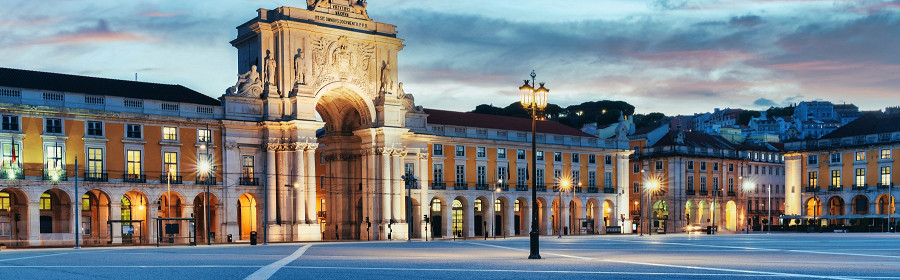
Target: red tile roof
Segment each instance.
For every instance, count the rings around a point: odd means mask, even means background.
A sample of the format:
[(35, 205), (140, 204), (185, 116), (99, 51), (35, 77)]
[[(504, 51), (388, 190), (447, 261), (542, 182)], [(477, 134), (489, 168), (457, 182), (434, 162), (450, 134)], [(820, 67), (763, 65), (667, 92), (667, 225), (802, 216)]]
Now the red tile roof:
[[(531, 120), (526, 118), (522, 118), (473, 113), (449, 111), (425, 108), (425, 113), (429, 115), (427, 118), (427, 123), (432, 124), (496, 129), (531, 132)], [(538, 121), (536, 127), (538, 133), (576, 136), (585, 137), (597, 137), (579, 130), (554, 121)]]

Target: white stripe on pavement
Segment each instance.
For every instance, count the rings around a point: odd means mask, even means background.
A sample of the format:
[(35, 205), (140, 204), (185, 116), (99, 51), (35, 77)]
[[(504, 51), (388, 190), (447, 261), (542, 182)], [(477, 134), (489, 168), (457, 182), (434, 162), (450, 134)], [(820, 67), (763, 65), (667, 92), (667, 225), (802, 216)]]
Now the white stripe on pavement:
[[(707, 267), (680, 265), (642, 262), (606, 259), (560, 254), (559, 254), (545, 252), (541, 254), (553, 255), (563, 257), (585, 260), (594, 260), (608, 262), (649, 266), (664, 267), (690, 269), (705, 270), (736, 273), (764, 275), (784, 277), (816, 278), (827, 279), (856, 279), (852, 277), (840, 276), (831, 276), (813, 275), (786, 273), (760, 271), (733, 269)], [(472, 242), (471, 244), (526, 252), (529, 250), (523, 249), (494, 245), (478, 243)]]
[(311, 243), (310, 245), (306, 245), (300, 248), (290, 255), (280, 260), (261, 268), (252, 274), (246, 277), (245, 280), (261, 280), (268, 279), (284, 266), (302, 256), (308, 248), (312, 246)]

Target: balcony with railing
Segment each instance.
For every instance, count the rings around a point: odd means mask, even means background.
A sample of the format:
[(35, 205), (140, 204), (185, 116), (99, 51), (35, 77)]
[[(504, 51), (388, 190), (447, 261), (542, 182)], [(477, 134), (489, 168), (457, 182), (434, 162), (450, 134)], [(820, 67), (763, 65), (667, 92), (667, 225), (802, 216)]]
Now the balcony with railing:
[(85, 172), (84, 175), (84, 181), (93, 182), (108, 182), (108, 175), (107, 173), (103, 173)]
[(537, 191), (539, 191), (546, 192), (547, 190), (547, 186), (545, 185), (537, 185)]
[(468, 190), (468, 185), (465, 183), (467, 182), (455, 182), (454, 185), (454, 190)]
[(633, 216), (639, 216), (641, 215), (641, 211), (639, 210), (632, 210), (631, 212), (630, 210), (630, 215)]
[(498, 187), (503, 191), (509, 191), (509, 185), (504, 183), (500, 183), (502, 184), (498, 184), (498, 186), (496, 187)]
[(879, 183), (877, 184), (877, 188), (881, 189), (885, 189), (891, 187), (893, 184), (893, 182), (889, 182), (891, 183)]
[(250, 186), (258, 186), (260, 182), (259, 182), (258, 178), (252, 177), (240, 177), (239, 180), (239, 185)]
[(705, 196), (709, 195), (708, 191), (703, 189), (702, 188), (699, 192), (699, 193), (701, 196)]
[(211, 185), (215, 185), (217, 181), (215, 176), (197, 176), (195, 180), (195, 184), (200, 185), (207, 185), (207, 184)]
[(857, 185), (859, 184), (855, 184), (852, 186), (852, 190), (866, 190), (868, 189), (868, 185), (867, 184)]
[(696, 191), (693, 189), (686, 189), (685, 192), (686, 195), (696, 195)]
[(597, 193), (599, 192), (599, 188), (596, 186), (589, 186), (587, 190), (588, 193)]
[(488, 184), (486, 183), (476, 183), (475, 185), (475, 189), (478, 190), (487, 190), (488, 188)]
[(0, 177), (1, 175), (3, 179), (11, 180), (20, 179), (24, 179), (24, 175), (21, 168), (8, 168), (6, 169), (0, 169)]
[(66, 170), (60, 169), (44, 169), (42, 179), (46, 181), (67, 181), (67, 174)]
[(518, 184), (516, 186), (516, 191), (528, 191), (529, 189), (528, 185)]
[(835, 186), (831, 185), (828, 187), (828, 191), (831, 192), (839, 192), (843, 191), (843, 186)]
[(608, 194), (615, 193), (615, 186), (605, 186), (603, 192)]
[(444, 182), (432, 182), (431, 187), (432, 190), (446, 190), (446, 183)]
[(124, 174), (123, 181), (127, 183), (146, 183), (146, 175), (142, 174), (126, 174), (128, 173)]
[(737, 195), (736, 194), (735, 191), (731, 190), (732, 191), (727, 191), (727, 196), (733, 197)]
[(182, 184), (183, 180), (183, 176), (177, 175), (161, 175), (160, 178), (160, 183), (165, 184)]
[(817, 186), (806, 186), (804, 190), (806, 192), (817, 192), (819, 191), (819, 187)]
[(572, 189), (575, 193), (581, 193), (582, 191), (582, 187), (578, 186), (577, 186)]

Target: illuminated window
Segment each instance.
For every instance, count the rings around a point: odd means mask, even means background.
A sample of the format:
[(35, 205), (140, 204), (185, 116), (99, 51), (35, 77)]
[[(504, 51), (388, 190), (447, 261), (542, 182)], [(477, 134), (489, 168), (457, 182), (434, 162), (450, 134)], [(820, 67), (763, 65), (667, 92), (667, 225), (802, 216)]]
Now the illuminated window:
[(254, 156), (245, 155), (243, 156), (242, 157), (242, 176), (245, 178), (252, 178), (254, 175)]
[(163, 127), (163, 140), (172, 141), (176, 141), (177, 139), (177, 128), (173, 127)]
[[(121, 200), (121, 219), (124, 220), (131, 220), (132, 218), (131, 216), (132, 212), (130, 199), (126, 196), (123, 196)], [(123, 223), (123, 225), (125, 224), (127, 223)]]
[(855, 152), (855, 161), (864, 161), (865, 159), (865, 152), (861, 151), (857, 151), (859, 152)]
[[(11, 164), (13, 168), (17, 169), (21, 167), (21, 153), (20, 149), (19, 144), (15, 144), (8, 142), (2, 144), (2, 151), (0, 151), (2, 154), (2, 162), (7, 168)], [(4, 177), (8, 174), (4, 174), (3, 173)], [(15, 155), (15, 157), (12, 156)]]
[(499, 199), (495, 199), (494, 207), (494, 211), (497, 212), (501, 212), (502, 210), (502, 203)]
[(452, 223), (452, 228), (453, 232), (456, 236), (461, 237), (463, 230), (463, 218), (464, 220), (463, 212), (463, 208), (462, 203), (458, 200), (454, 200), (452, 206), (452, 211), (451, 215)]
[(211, 143), (212, 141), (212, 137), (211, 130), (207, 129), (199, 129), (198, 132), (198, 142), (203, 143)]
[(11, 234), (11, 228), (10, 217), (8, 216), (0, 216), (0, 236), (10, 236)]
[(10, 197), (9, 193), (4, 192), (0, 192), (0, 211), (6, 210), (10, 209)]
[(474, 211), (478, 212), (482, 211), (482, 200), (480, 199), (476, 199), (474, 205)]
[(841, 171), (839, 170), (832, 170), (831, 173), (831, 186), (840, 186), (841, 184)]
[(174, 176), (178, 176), (178, 158), (177, 153), (173, 152), (164, 152), (164, 174), (167, 175), (168, 179), (172, 179)]
[(882, 166), (880, 169), (880, 179), (881, 185), (890, 185), (892, 184), (891, 179), (891, 167), (889, 166)]
[(857, 168), (855, 171), (855, 185), (857, 186), (861, 186), (865, 185), (865, 177), (866, 169), (864, 168)]
[(142, 175), (142, 169), (141, 165), (142, 163), (142, 159), (141, 155), (142, 151), (138, 150), (127, 150), (126, 155), (127, 159), (126, 170), (127, 175)]
[(514, 203), (514, 211), (519, 212), (520, 210), (520, 204), (519, 200), (516, 200)]
[(48, 193), (43, 193), (40, 198), (40, 201), (39, 210), (50, 210), (52, 209), (51, 202), (51, 195)]
[(62, 159), (63, 157), (62, 150), (62, 146), (47, 146), (46, 159), (46, 170), (58, 170), (63, 168), (63, 163)]
[(891, 157), (891, 150), (889, 149), (882, 149), (880, 153), (880, 158), (883, 159), (890, 159)]
[(439, 199), (433, 199), (431, 205), (431, 211), (434, 212), (440, 212), (441, 210), (441, 203)]
[(82, 211), (90, 211), (91, 209), (91, 203), (89, 195), (85, 194), (82, 197)]
[(103, 167), (103, 149), (99, 148), (88, 148), (87, 153), (87, 172), (86, 177), (91, 178), (101, 178), (104, 170)]

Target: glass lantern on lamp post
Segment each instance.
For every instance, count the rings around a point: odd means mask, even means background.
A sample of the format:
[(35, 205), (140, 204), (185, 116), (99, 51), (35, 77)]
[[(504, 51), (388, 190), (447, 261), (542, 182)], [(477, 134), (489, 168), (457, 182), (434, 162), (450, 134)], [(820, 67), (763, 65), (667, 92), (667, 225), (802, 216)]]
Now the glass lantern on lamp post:
[(531, 169), (532, 186), (531, 187), (532, 195), (531, 204), (532, 216), (530, 236), (530, 250), (529, 259), (540, 259), (539, 248), (539, 239), (537, 203), (536, 197), (537, 195), (536, 169), (536, 120), (541, 117), (540, 113), (546, 108), (549, 94), (549, 90), (544, 85), (544, 83), (540, 83), (540, 87), (536, 89), (532, 86), (535, 82), (536, 75), (533, 70), (530, 75), (531, 79), (531, 84), (528, 80), (524, 80), (524, 85), (519, 87), (520, 92), (522, 96), (521, 105), (527, 110), (529, 110), (532, 118), (532, 146)]

